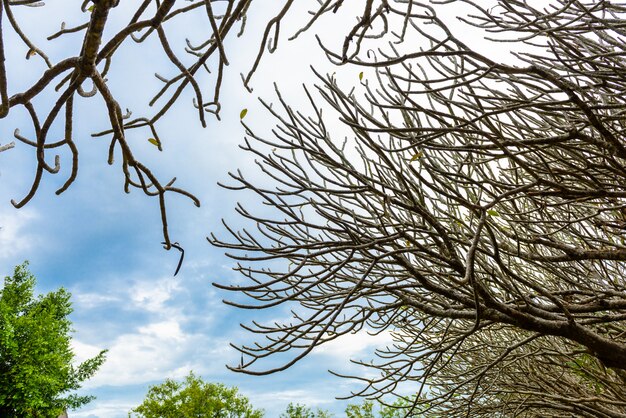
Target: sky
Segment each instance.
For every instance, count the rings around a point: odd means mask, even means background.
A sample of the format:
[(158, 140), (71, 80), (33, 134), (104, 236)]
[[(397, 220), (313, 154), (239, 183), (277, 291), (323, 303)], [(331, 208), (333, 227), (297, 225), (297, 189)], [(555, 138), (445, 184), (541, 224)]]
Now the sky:
[[(357, 382), (335, 377), (326, 370), (348, 373), (360, 372), (348, 359), (369, 360), (375, 348), (391, 344), (391, 336), (350, 335), (319, 348), (288, 370), (268, 376), (254, 377), (228, 371), (224, 364), (237, 364), (240, 356), (229, 344), (251, 343), (255, 338), (238, 325), (252, 320), (269, 322), (289, 317), (289, 307), (283, 306), (267, 311), (242, 311), (221, 303), (232, 296), (212, 286), (213, 281), (229, 285), (243, 280), (232, 270), (234, 263), (205, 239), (212, 232), (225, 237), (222, 218), (237, 228), (239, 220), (233, 208), (241, 201), (252, 210), (261, 210), (253, 196), (221, 189), (216, 182), (228, 180), (228, 172), (240, 169), (250, 177), (258, 175), (252, 157), (240, 149), (245, 133), (238, 116), (243, 108), (249, 109), (244, 122), (259, 132), (269, 132), (273, 123), (256, 98), (274, 99), (274, 81), (294, 107), (303, 106), (302, 82), (314, 83), (311, 64), (321, 71), (335, 71), (318, 48), (311, 33), (293, 42), (285, 41), (299, 26), (303, 18), (291, 17), (285, 22), (278, 52), (266, 56), (252, 82), (253, 93), (244, 90), (239, 74), (248, 70), (257, 51), (262, 24), (274, 10), (258, 2), (253, 4), (246, 34), (227, 45), (230, 63), (223, 85), (221, 122), (207, 114), (208, 127), (201, 128), (188, 91), (159, 126), (164, 152), (160, 152), (147, 141), (148, 132), (131, 131), (128, 138), (138, 158), (154, 170), (161, 179), (177, 176), (177, 185), (195, 194), (203, 203), (199, 209), (184, 197), (170, 196), (168, 206), (171, 237), (185, 247), (185, 260), (179, 275), (173, 277), (179, 253), (163, 251), (158, 202), (135, 190), (125, 195), (120, 166), (106, 164), (107, 138), (92, 138), (89, 134), (107, 127), (102, 103), (97, 97), (77, 100), (75, 135), (80, 154), (79, 177), (67, 192), (57, 197), (54, 192), (65, 180), (70, 168), (67, 151), (61, 151), (61, 173), (45, 176), (36, 197), (22, 209), (15, 210), (9, 201), (26, 195), (34, 174), (35, 160), (33, 149), (22, 144), (0, 155), (0, 275), (10, 275), (14, 266), (27, 260), (38, 281), (37, 291), (43, 293), (63, 287), (72, 293), (73, 346), (78, 362), (108, 348), (107, 360), (94, 377), (85, 383), (80, 393), (96, 395), (97, 399), (81, 409), (70, 413), (71, 417), (94, 418), (123, 417), (145, 397), (148, 387), (170, 378), (181, 379), (192, 370), (207, 381), (237, 386), (255, 407), (264, 409), (267, 417), (278, 417), (291, 401), (322, 408), (342, 417), (347, 401), (334, 399), (361, 388)], [(173, 74), (174, 70), (155, 44), (136, 45), (131, 43), (119, 49), (108, 82), (122, 107), (146, 115), (146, 103), (161, 84), (152, 73)], [(29, 35), (56, 62), (80, 49), (81, 36), (73, 34), (54, 41), (44, 40), (66, 20), (68, 26), (86, 21), (79, 2), (53, 2), (41, 8), (18, 8), (15, 15)], [(22, 91), (40, 75), (44, 65), (38, 57), (24, 59), (28, 49), (5, 27), (10, 95)], [(186, 36), (194, 41), (202, 40), (204, 19), (191, 16), (165, 27), (175, 49), (183, 49)], [(0, 145), (10, 142), (16, 127), (25, 135), (33, 135), (22, 108), (0, 121)], [(321, 21), (321, 36), (339, 48), (346, 25)], [(110, 32), (126, 21), (132, 2), (123, 2), (111, 13)], [(342, 68), (338, 76), (357, 85), (359, 68)], [(42, 108), (49, 107), (55, 96), (51, 91), (34, 104)], [(54, 135), (60, 136), (61, 126), (53, 126)]]
[[(271, 130), (271, 120), (256, 100), (259, 95), (273, 100), (274, 81), (296, 105), (302, 98), (301, 82), (314, 79), (308, 64), (314, 62), (318, 68), (330, 67), (310, 36), (293, 43), (282, 39), (279, 50), (272, 56), (266, 56), (252, 83), (253, 94), (243, 89), (239, 73), (248, 70), (256, 53), (261, 24), (272, 8), (252, 9), (246, 35), (229, 45), (231, 64), (224, 82), (222, 121), (207, 115), (208, 127), (202, 130), (187, 93), (159, 127), (164, 149), (161, 154), (146, 140), (147, 132), (130, 132), (129, 139), (137, 156), (162, 178), (177, 177), (177, 184), (199, 196), (203, 206), (197, 208), (184, 198), (173, 196), (168, 201), (171, 238), (185, 247), (185, 260), (179, 275), (173, 277), (179, 253), (163, 251), (158, 203), (135, 190), (128, 195), (123, 192), (120, 166), (106, 164), (107, 139), (90, 137), (90, 133), (106, 128), (102, 103), (97, 97), (77, 101), (75, 136), (80, 153), (78, 178), (67, 192), (57, 197), (54, 192), (65, 180), (70, 168), (67, 152), (61, 151), (61, 173), (45, 176), (36, 197), (22, 209), (14, 209), (9, 201), (26, 195), (34, 174), (35, 156), (31, 148), (22, 144), (0, 155), (0, 275), (10, 275), (15, 265), (27, 260), (38, 281), (36, 291), (43, 293), (63, 287), (72, 293), (73, 348), (78, 362), (92, 356), (102, 349), (109, 349), (106, 362), (94, 377), (85, 383), (80, 393), (96, 395), (96, 400), (77, 411), (70, 412), (70, 417), (126, 417), (129, 410), (140, 403), (150, 386), (169, 378), (181, 379), (191, 370), (208, 381), (238, 386), (255, 407), (264, 409), (267, 417), (277, 417), (292, 401), (342, 414), (347, 402), (334, 399), (359, 388), (358, 384), (328, 374), (328, 368), (343, 372), (355, 371), (348, 359), (368, 359), (376, 345), (385, 345), (391, 338), (387, 335), (371, 338), (364, 334), (353, 335), (319, 349), (287, 371), (268, 376), (254, 377), (228, 371), (224, 364), (238, 364), (239, 354), (228, 344), (254, 341), (238, 324), (289, 317), (287, 306), (265, 312), (236, 310), (221, 303), (232, 296), (211, 286), (211, 282), (232, 283), (242, 280), (232, 270), (234, 263), (205, 240), (212, 231), (224, 235), (222, 217), (237, 227), (239, 221), (233, 209), (239, 200), (254, 209), (254, 198), (219, 188), (216, 182), (228, 180), (228, 171), (240, 169), (254, 176), (254, 160), (239, 149), (245, 134), (238, 117), (242, 108), (249, 109), (245, 122), (259, 130)], [(122, 107), (145, 114), (145, 103), (160, 84), (151, 74), (160, 69), (166, 75), (174, 71), (154, 45), (139, 46), (131, 44), (120, 49), (108, 80)], [(41, 8), (16, 8), (16, 18), (23, 23), (23, 29), (55, 62), (79, 50), (81, 37), (73, 34), (52, 42), (44, 40), (66, 20), (68, 26), (86, 21), (77, 2), (52, 2)], [(24, 59), (28, 49), (5, 27), (10, 96), (25, 89), (44, 70), (43, 62), (35, 57)], [(184, 39), (201, 40), (203, 19), (191, 17), (183, 23), (165, 26), (176, 50), (184, 47)], [(33, 135), (24, 110), (19, 108), (0, 122), (0, 145), (11, 141), (16, 127), (25, 135)], [(128, 15), (124, 2), (112, 12), (110, 27), (120, 27)], [(49, 107), (56, 96), (51, 91), (34, 103), (41, 108)], [(296, 21), (282, 32), (289, 35), (296, 29)], [(52, 137), (60, 136), (61, 128), (54, 125)], [(355, 68), (352, 75), (356, 83), (358, 72)]]

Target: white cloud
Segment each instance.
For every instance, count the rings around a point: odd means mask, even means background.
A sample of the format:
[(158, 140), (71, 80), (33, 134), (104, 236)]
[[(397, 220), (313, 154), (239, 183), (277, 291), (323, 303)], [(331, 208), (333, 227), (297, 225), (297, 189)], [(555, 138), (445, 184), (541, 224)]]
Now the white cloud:
[(325, 396), (324, 394), (317, 393), (313, 391), (305, 389), (296, 389), (294, 390), (286, 390), (270, 392), (256, 393), (249, 394), (252, 401), (255, 407), (264, 408), (270, 407), (279, 404), (298, 403), (306, 405), (310, 407), (318, 407), (333, 401), (332, 397)]
[(24, 208), (17, 210), (8, 208), (4, 210), (0, 210), (0, 250), (0, 259), (6, 259), (18, 254), (26, 253), (32, 250), (37, 244), (37, 238), (33, 235), (25, 231), (30, 223), (34, 220), (38, 218), (38, 213), (30, 208)]
[(111, 303), (120, 302), (122, 299), (116, 296), (108, 294), (94, 293), (88, 293), (72, 292), (72, 303), (80, 309), (92, 309), (104, 305), (110, 305)]
[(180, 290), (179, 282), (170, 277), (159, 280), (149, 280), (136, 282), (134, 286), (130, 290), (130, 298), (134, 306), (150, 312), (161, 313), (166, 307), (166, 302), (171, 299), (174, 293)]
[(88, 359), (93, 357), (99, 353), (102, 349), (95, 346), (83, 343), (74, 339), (73, 339), (71, 343), (73, 352), (75, 356), (75, 363), (81, 363)]
[(112, 285), (108, 280), (109, 285), (103, 288), (85, 292), (78, 288), (72, 289), (72, 299), (76, 306), (83, 311), (104, 306), (114, 306), (119, 309), (148, 312), (154, 318), (170, 318), (174, 316), (179, 317), (183, 306), (172, 301), (176, 294), (184, 290), (179, 281), (169, 277), (160, 279), (142, 278), (130, 280), (130, 287), (119, 282)]
[(173, 340), (180, 341), (185, 341), (185, 336), (180, 327), (180, 324), (175, 321), (171, 320), (157, 323), (152, 323), (139, 328), (139, 334), (141, 334), (159, 339), (164, 342)]
[[(220, 346), (224, 345), (224, 341), (211, 340), (207, 336), (191, 333), (185, 333), (178, 322), (173, 320), (150, 323), (138, 328), (136, 332), (119, 335), (110, 345), (106, 361), (95, 376), (85, 383), (85, 387), (96, 387), (108, 385), (115, 386), (143, 383), (162, 380), (166, 377), (175, 378), (181, 378), (192, 369), (202, 372), (197, 366), (202, 366), (202, 360), (213, 357), (221, 350)], [(74, 340), (73, 347), (78, 360), (83, 360), (93, 356), (99, 352), (101, 348)], [(198, 347), (203, 347), (202, 353), (197, 352)], [(199, 354), (203, 354), (207, 358), (201, 359)]]
[[(148, 319), (139, 323), (136, 327), (116, 336), (112, 341), (90, 341), (90, 344), (80, 341), (80, 329), (72, 343), (78, 361), (95, 356), (102, 348), (108, 348), (107, 360), (94, 377), (85, 383), (84, 387), (117, 386), (162, 381), (167, 377), (179, 379), (185, 376), (191, 369), (200, 374), (224, 372), (224, 363), (235, 360), (236, 354), (229, 347), (225, 338), (212, 336), (186, 329), (185, 325), (194, 319), (192, 314), (185, 314), (185, 301), (173, 300), (185, 294), (184, 286), (177, 281), (170, 277), (158, 280), (138, 279), (126, 290), (113, 290), (103, 294), (97, 293), (75, 293), (76, 301), (84, 307), (95, 307), (113, 302), (117, 308), (127, 309), (131, 312), (143, 311), (148, 314)], [(114, 285), (112, 289), (124, 289)], [(203, 317), (206, 321), (210, 321), (210, 317)]]
[(72, 411), (68, 414), (73, 418), (96, 418), (100, 417), (104, 418), (109, 417), (126, 417), (128, 412), (133, 408), (137, 406), (137, 403), (133, 403), (125, 401), (116, 400), (105, 402), (101, 402), (97, 400), (89, 404), (89, 408), (79, 411)]
[(315, 349), (313, 355), (322, 355), (331, 357), (339, 362), (344, 363), (350, 359), (356, 359), (364, 356), (373, 357), (375, 348), (383, 348), (393, 342), (391, 332), (386, 331), (376, 335), (371, 335), (364, 331), (356, 333), (344, 335)]

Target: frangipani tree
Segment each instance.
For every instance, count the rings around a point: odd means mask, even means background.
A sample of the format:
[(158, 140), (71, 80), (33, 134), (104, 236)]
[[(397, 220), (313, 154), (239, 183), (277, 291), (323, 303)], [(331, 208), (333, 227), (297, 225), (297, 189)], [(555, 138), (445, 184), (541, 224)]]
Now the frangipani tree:
[[(249, 68), (241, 77), (244, 85), (251, 92), (250, 82), (266, 52), (275, 52), (281, 33), (281, 24), (295, 4), (295, 0), (283, 0), (272, 5), (278, 12), (268, 19), (254, 15), (253, 0), (143, 0), (139, 2), (121, 2), (117, 0), (85, 0), (79, 5), (67, 6), (62, 18), (79, 24), (67, 24), (65, 20), (42, 43), (33, 33), (42, 31), (32, 26), (42, 15), (35, 15), (35, 9), (49, 6), (38, 0), (2, 0), (0, 4), (0, 119), (5, 123), (15, 123), (14, 141), (0, 140), (1, 158), (10, 158), (8, 151), (16, 145), (31, 147), (37, 161), (31, 187), (20, 197), (10, 201), (15, 208), (22, 208), (35, 196), (48, 175), (61, 174), (67, 178), (55, 193), (65, 193), (78, 177), (81, 151), (86, 147), (77, 137), (77, 119), (87, 119), (92, 126), (93, 137), (106, 137), (109, 144), (105, 158), (111, 166), (119, 159), (124, 191), (138, 190), (158, 201), (165, 249), (172, 248), (168, 225), (167, 197), (176, 194), (189, 198), (197, 207), (201, 203), (195, 195), (174, 185), (177, 178), (164, 180), (136, 155), (141, 143), (149, 143), (163, 152), (169, 139), (159, 136), (159, 126), (173, 121), (168, 117), (177, 103), (190, 98), (189, 111), (196, 114), (200, 124), (205, 128), (209, 117), (220, 118), (222, 85), (232, 57), (241, 50), (230, 50), (231, 39), (243, 34), (248, 18), (256, 20), (265, 19), (262, 30), (255, 34)], [(306, 31), (324, 14), (338, 11), (342, 2), (327, 1), (323, 3), (311, 2), (314, 11), (294, 37)], [(130, 69), (125, 67), (124, 55), (128, 53), (145, 57), (141, 65)], [(355, 10), (355, 14), (370, 13), (371, 1), (363, 1)], [(132, 100), (123, 94), (136, 79), (142, 84), (133, 88)], [(6, 53), (22, 47), (25, 61)], [(358, 23), (353, 30), (346, 28), (347, 39), (353, 37), (362, 24)], [(157, 56), (167, 61), (167, 67), (156, 66)], [(153, 76), (160, 83), (154, 91), (149, 89)], [(24, 80), (32, 71), (37, 75), (24, 87)], [(28, 121), (12, 118), (22, 110)], [(58, 14), (52, 13), (46, 16), (46, 24)], [(139, 103), (138, 109), (132, 109), (128, 102)], [(89, 114), (81, 113), (82, 108), (89, 108)], [(21, 71), (27, 65), (30, 71)], [(82, 42), (70, 41), (79, 38)]]
[[(279, 94), (277, 104), (267, 107), (278, 123), (271, 136), (254, 132), (250, 126), (244, 148), (257, 155), (258, 165), (271, 181), (262, 183), (233, 172), (231, 187), (253, 191), (275, 211), (267, 216), (241, 207), (237, 210), (251, 225), (240, 231), (230, 228), (230, 238), (212, 236), (213, 244), (226, 248), (249, 284), (217, 286), (247, 295), (251, 303), (230, 302), (234, 305), (257, 310), (282, 305), (294, 306), (291, 321), (245, 326), (259, 337), (254, 344), (240, 347), (246, 361), (232, 369), (256, 375), (284, 370), (322, 344), (361, 330), (393, 333), (396, 343), (377, 352), (375, 361), (363, 364), (378, 371), (378, 377), (353, 376), (365, 383), (358, 395), (373, 397), (403, 393), (404, 383), (419, 382), (414, 411), (441, 417), (445, 409), (471, 415), (473, 405), (485, 401), (481, 378), (500, 370), (510, 382), (519, 370), (505, 366), (529, 351), (562, 349), (553, 368), (573, 377), (580, 354), (606, 372), (611, 385), (622, 383), (626, 362), (626, 282), (624, 278), (626, 214), (626, 144), (624, 137), (626, 50), (623, 43), (626, 5), (618, 2), (555, 1), (548, 3), (497, 1), (489, 3), (468, 0), (448, 2), (464, 11), (461, 20), (497, 40), (513, 42), (511, 59), (477, 50), (437, 12), (444, 6), (436, 2), (382, 1), (357, 38), (341, 51), (326, 50), (330, 59), (364, 70), (353, 83), (340, 83), (337, 77), (319, 74), (319, 85), (305, 89), (311, 106), (295, 109)], [(544, 401), (528, 416), (567, 415), (573, 412)], [(263, 359), (286, 351), (293, 356), (279, 366), (263, 367)], [(547, 354), (535, 354), (518, 364), (540, 370)], [(524, 401), (500, 396), (500, 411), (513, 411)], [(620, 417), (621, 399), (600, 414)], [(337, 123), (351, 132), (347, 138), (334, 136)], [(544, 370), (526, 376), (543, 377)]]

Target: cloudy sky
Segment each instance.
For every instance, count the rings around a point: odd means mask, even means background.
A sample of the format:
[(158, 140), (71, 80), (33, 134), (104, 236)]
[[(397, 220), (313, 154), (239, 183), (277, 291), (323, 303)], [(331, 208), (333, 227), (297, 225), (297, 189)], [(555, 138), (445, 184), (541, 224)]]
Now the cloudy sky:
[[(64, 183), (70, 168), (67, 150), (61, 151), (61, 173), (45, 176), (36, 196), (25, 208), (14, 210), (9, 200), (22, 198), (28, 191), (34, 174), (35, 158), (34, 150), (21, 144), (0, 155), (0, 275), (10, 275), (14, 266), (28, 259), (41, 293), (64, 287), (72, 293), (75, 353), (81, 361), (107, 348), (109, 357), (96, 376), (86, 383), (81, 393), (97, 395), (97, 399), (70, 417), (126, 417), (129, 410), (141, 402), (149, 386), (170, 378), (182, 378), (191, 370), (208, 381), (238, 386), (256, 407), (265, 409), (267, 417), (278, 417), (290, 401), (327, 409), (342, 417), (347, 402), (334, 399), (361, 388), (357, 383), (330, 375), (328, 369), (346, 373), (360, 373), (348, 360), (369, 360), (374, 350), (391, 342), (390, 336), (351, 335), (320, 348), (285, 372), (263, 377), (252, 377), (227, 371), (225, 364), (238, 364), (239, 355), (229, 344), (251, 343), (255, 339), (238, 325), (252, 321), (269, 322), (290, 317), (288, 305), (265, 311), (240, 311), (221, 302), (233, 296), (215, 288), (210, 283), (238, 283), (243, 279), (231, 270), (235, 264), (205, 240), (212, 231), (224, 237), (223, 218), (236, 228), (241, 223), (233, 208), (241, 201), (252, 212), (263, 210), (253, 196), (221, 189), (216, 182), (228, 180), (228, 172), (240, 169), (250, 178), (258, 177), (253, 158), (240, 149), (245, 133), (238, 116), (243, 108), (249, 109), (244, 121), (256, 131), (269, 133), (274, 123), (258, 102), (258, 97), (274, 101), (274, 81), (294, 108), (304, 106), (302, 84), (315, 82), (310, 65), (322, 72), (335, 72), (343, 86), (357, 85), (360, 68), (332, 68), (310, 33), (292, 42), (286, 42), (308, 16), (298, 9), (283, 23), (279, 49), (274, 55), (266, 55), (252, 82), (253, 94), (244, 90), (239, 73), (248, 71), (258, 50), (263, 24), (276, 11), (267, 5), (280, 6), (280, 2), (254, 2), (245, 36), (229, 41), (227, 52), (230, 63), (222, 88), (222, 121), (207, 116), (208, 128), (201, 128), (188, 91), (174, 107), (168, 117), (158, 126), (164, 149), (162, 153), (147, 141), (151, 134), (138, 130), (127, 133), (136, 156), (163, 180), (177, 176), (177, 185), (195, 194), (202, 202), (201, 209), (177, 195), (168, 199), (170, 235), (185, 248), (185, 261), (179, 274), (172, 278), (178, 259), (177, 251), (163, 251), (158, 202), (136, 191), (124, 195), (120, 165), (107, 165), (108, 139), (90, 137), (91, 133), (107, 128), (103, 104), (98, 97), (76, 100), (75, 139), (80, 152), (79, 177), (67, 192), (58, 197), (53, 192)], [(138, 116), (152, 114), (145, 105), (162, 84), (152, 74), (168, 76), (176, 73), (156, 43), (149, 41), (139, 46), (128, 42), (117, 53), (107, 82), (123, 108), (130, 108)], [(16, 15), (26, 33), (56, 62), (79, 51), (82, 37), (74, 33), (51, 42), (44, 39), (59, 29), (62, 20), (70, 27), (86, 20), (78, 2), (51, 2), (43, 8), (17, 8)], [(5, 26), (10, 95), (24, 90), (46, 68), (38, 56), (25, 60), (28, 48)], [(208, 34), (202, 13), (170, 22), (165, 27), (173, 49), (182, 50), (188, 37), (192, 43), (201, 42)], [(339, 49), (348, 26), (344, 16), (334, 16), (320, 22), (317, 31), (331, 48)], [(16, 127), (27, 137), (34, 134), (22, 108), (0, 121), (0, 146), (11, 141)], [(113, 11), (105, 38), (125, 24), (135, 2), (125, 0)], [(41, 109), (49, 108), (56, 95), (53, 91), (34, 102)], [(464, 32), (464, 39), (481, 48), (476, 34)], [(200, 80), (206, 91), (213, 89), (211, 76)], [(51, 138), (61, 137), (62, 126), (53, 125)], [(318, 4), (316, 0), (297, 2), (304, 9)]]
[[(309, 63), (323, 70), (330, 67), (310, 36), (289, 44), (285, 36), (277, 53), (266, 58), (253, 81), (254, 93), (248, 93), (242, 88), (239, 73), (249, 68), (258, 47), (259, 24), (272, 12), (271, 8), (252, 9), (246, 36), (229, 44), (231, 64), (222, 90), (223, 106), (221, 123), (208, 116), (208, 127), (202, 130), (188, 93), (159, 126), (165, 152), (160, 153), (147, 140), (146, 132), (131, 132), (128, 137), (138, 157), (163, 178), (178, 177), (178, 185), (196, 194), (203, 203), (199, 209), (183, 198), (172, 196), (168, 202), (172, 238), (184, 246), (187, 254), (180, 274), (172, 278), (179, 254), (161, 249), (161, 229), (157, 202), (136, 191), (124, 195), (119, 164), (106, 165), (107, 139), (90, 137), (90, 133), (107, 127), (102, 102), (96, 97), (77, 101), (75, 136), (80, 152), (79, 178), (67, 192), (59, 197), (53, 193), (65, 180), (70, 168), (66, 150), (61, 152), (61, 172), (57, 175), (46, 175), (35, 198), (25, 208), (14, 210), (9, 200), (20, 199), (28, 192), (34, 173), (35, 159), (33, 149), (20, 144), (0, 156), (0, 275), (10, 275), (14, 266), (28, 259), (41, 293), (64, 287), (72, 293), (74, 333), (73, 344), (78, 360), (88, 358), (104, 348), (109, 349), (108, 359), (94, 378), (87, 382), (81, 392), (96, 395), (97, 399), (70, 417), (126, 417), (129, 410), (141, 402), (149, 386), (170, 377), (179, 379), (192, 370), (206, 380), (238, 386), (254, 405), (265, 410), (268, 417), (277, 417), (290, 401), (327, 409), (341, 416), (347, 402), (333, 399), (358, 388), (358, 384), (331, 376), (326, 369), (348, 372), (354, 370), (347, 359), (369, 359), (375, 346), (388, 344), (389, 336), (354, 335), (324, 347), (285, 372), (260, 378), (228, 372), (224, 364), (237, 364), (239, 355), (228, 344), (250, 342), (254, 339), (238, 325), (255, 320), (266, 321), (289, 316), (287, 306), (264, 312), (235, 310), (220, 301), (231, 296), (211, 286), (211, 282), (232, 283), (241, 279), (232, 271), (233, 263), (218, 249), (211, 247), (204, 238), (211, 232), (223, 233), (222, 218), (238, 226), (234, 208), (238, 201), (246, 202), (254, 210), (254, 198), (218, 188), (216, 182), (227, 179), (228, 170), (241, 169), (254, 177), (254, 162), (238, 148), (245, 134), (238, 117), (242, 108), (250, 109), (245, 121), (259, 131), (270, 130), (272, 122), (257, 103), (258, 95), (271, 100), (274, 80), (296, 106), (302, 98), (301, 82), (312, 79)], [(129, 107), (138, 115), (146, 111), (145, 104), (161, 83), (151, 75), (157, 70), (166, 76), (174, 71), (158, 48), (148, 45), (127, 44), (118, 52), (108, 82), (123, 108)], [(84, 22), (86, 17), (79, 9), (80, 2), (52, 2), (41, 9), (17, 8), (16, 15), (31, 38), (56, 62), (79, 50), (81, 37), (72, 34), (52, 42), (44, 40), (66, 20), (68, 26)], [(40, 75), (44, 65), (37, 56), (24, 61), (28, 48), (5, 26), (10, 95), (21, 91)], [(197, 41), (202, 40), (204, 20), (191, 17), (165, 27), (176, 50), (183, 49), (185, 37)], [(16, 127), (26, 136), (33, 134), (23, 109), (18, 109), (0, 123), (0, 145), (11, 141)], [(111, 14), (112, 29), (125, 23), (132, 2), (125, 2)], [(34, 103), (45, 109), (55, 97), (51, 92)], [(331, 40), (342, 27), (325, 25), (324, 35)], [(292, 19), (282, 32), (290, 36), (299, 23)], [(358, 69), (346, 69), (343, 76), (357, 81)], [(61, 126), (54, 126), (52, 137), (60, 136)]]

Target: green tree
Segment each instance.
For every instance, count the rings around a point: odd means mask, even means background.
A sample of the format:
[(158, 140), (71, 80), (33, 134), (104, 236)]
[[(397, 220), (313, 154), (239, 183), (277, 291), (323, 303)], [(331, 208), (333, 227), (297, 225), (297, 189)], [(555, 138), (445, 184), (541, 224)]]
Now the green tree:
[[(255, 337), (241, 346), (247, 362), (232, 369), (256, 375), (281, 371), (325, 343), (341, 343), (355, 331), (389, 333), (393, 341), (355, 362), (365, 368), (354, 376), (371, 399), (420, 389), (415, 412), (437, 417), (548, 416), (622, 416), (626, 398), (621, 376), (626, 376), (625, 276), (626, 244), (626, 50), (622, 39), (626, 16), (623, 2), (576, 1), (534, 2), (501, 0), (415, 1), (366, 1), (371, 8), (341, 50), (325, 43), (327, 56), (353, 73), (321, 74), (316, 86), (306, 86), (307, 105), (278, 91), (275, 103), (265, 102), (276, 123), (271, 132), (255, 133), (248, 124), (245, 144), (260, 170), (234, 173), (226, 187), (259, 196), (249, 207), (236, 207), (241, 218), (212, 241), (234, 259), (245, 282), (219, 286), (236, 293), (237, 307), (295, 312), (292, 317), (245, 326)], [(489, 39), (490, 45), (472, 41), (455, 17)], [(597, 401), (604, 386), (613, 400)], [(270, 206), (260, 216), (254, 204)], [(501, 53), (505, 41), (511, 52)]]
[(379, 416), (381, 418), (395, 418), (416, 417), (421, 416), (415, 410), (411, 411), (413, 404), (413, 400), (408, 400), (404, 398), (397, 398), (392, 404), (388, 405), (381, 405)]
[(373, 411), (374, 403), (371, 401), (367, 400), (360, 404), (349, 404), (346, 409), (346, 414), (347, 418), (375, 418)]
[[(403, 398), (398, 398), (391, 404), (387, 405), (367, 400), (360, 404), (348, 404), (345, 413), (347, 418), (405, 418), (411, 409), (413, 402)], [(305, 405), (290, 403), (285, 412), (281, 414), (281, 418), (329, 418), (333, 415), (326, 411), (318, 409), (315, 412), (310, 408)], [(375, 415), (374, 410), (375, 405), (380, 406), (378, 415)], [(410, 417), (416, 417), (421, 416), (411, 412)]]
[(319, 408), (314, 411), (310, 408), (304, 405), (298, 403), (296, 404), (290, 403), (287, 407), (285, 412), (279, 417), (284, 418), (330, 418), (333, 416), (328, 411), (320, 409)]
[(70, 346), (71, 321), (67, 317), (72, 311), (69, 293), (62, 288), (54, 292), (34, 297), (35, 278), (24, 264), (16, 267), (12, 277), (5, 277), (4, 285), (0, 292), (0, 417), (56, 417), (65, 410), (76, 408), (91, 401), (93, 397), (66, 393), (80, 388), (82, 382), (91, 377), (104, 362), (106, 350), (75, 367), (72, 363), (74, 356)]
[[(413, 403), (403, 398), (399, 398), (389, 405), (385, 405), (379, 402), (375, 403), (373, 401), (367, 400), (360, 404), (349, 404), (346, 409), (346, 417), (349, 418), (405, 418), (409, 412)], [(379, 406), (378, 415), (375, 415), (374, 410), (375, 405)], [(415, 417), (420, 416), (411, 411), (410, 417)]]
[(301, 404), (297, 403), (297, 404), (290, 403), (287, 407), (285, 413), (281, 414), (280, 418), (314, 418), (314, 414), (311, 408)]
[(191, 372), (182, 383), (168, 378), (164, 383), (150, 387), (143, 403), (131, 411), (140, 417), (147, 418), (189, 418), (193, 417), (228, 418), (260, 418), (264, 415), (262, 410), (254, 409), (247, 398), (239, 393), (237, 387), (227, 387), (222, 384), (205, 382)]

